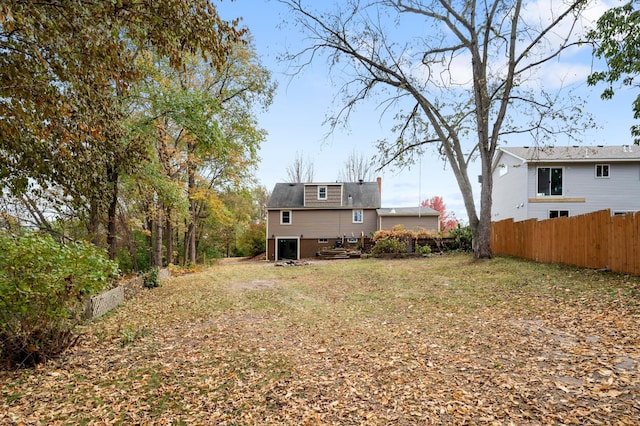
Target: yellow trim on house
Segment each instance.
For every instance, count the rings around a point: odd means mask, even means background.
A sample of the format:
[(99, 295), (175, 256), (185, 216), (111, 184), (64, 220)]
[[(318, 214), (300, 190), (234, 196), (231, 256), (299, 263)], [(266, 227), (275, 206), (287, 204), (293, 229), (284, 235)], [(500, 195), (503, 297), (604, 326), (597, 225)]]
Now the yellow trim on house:
[(572, 197), (574, 198), (564, 197), (560, 198), (554, 197), (540, 197), (538, 198), (529, 198), (528, 201), (530, 203), (582, 203), (586, 202), (586, 197)]

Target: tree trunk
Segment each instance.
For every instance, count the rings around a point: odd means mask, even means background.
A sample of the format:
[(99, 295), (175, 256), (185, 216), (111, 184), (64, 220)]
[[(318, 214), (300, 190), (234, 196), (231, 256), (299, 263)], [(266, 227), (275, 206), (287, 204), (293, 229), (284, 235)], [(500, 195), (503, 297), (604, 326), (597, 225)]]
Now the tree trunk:
[(491, 162), (491, 156), (488, 152), (481, 149), (481, 159), (482, 175), (480, 205), (480, 216), (475, 228), (472, 227), (472, 246), (475, 259), (488, 259), (493, 257), (491, 246), (491, 222), (492, 200), (492, 185)]
[(106, 237), (108, 249), (108, 255), (110, 260), (115, 260), (117, 255), (116, 220), (118, 196), (118, 173), (115, 167), (109, 165), (107, 172), (109, 183), (112, 185), (111, 190), (111, 196), (108, 211), (108, 216), (107, 237)]
[[(196, 229), (198, 212), (197, 211), (197, 203), (195, 199), (196, 184), (195, 173), (195, 165), (192, 161), (188, 161), (188, 184), (189, 206), (189, 221), (185, 241), (185, 261), (195, 266), (196, 262)], [(189, 143), (187, 149), (190, 157), (195, 149), (195, 144)]]
[(173, 241), (175, 241), (176, 246), (175, 257), (173, 258), (174, 262), (174, 264), (185, 264), (181, 261), (180, 254), (181, 253), (177, 248), (177, 243), (180, 239), (180, 232), (179, 228), (175, 227), (174, 230)]
[(153, 253), (154, 266), (161, 267), (163, 266), (162, 256), (163, 240), (163, 227), (162, 208), (158, 205), (156, 208), (156, 219), (154, 223)]
[(189, 263), (193, 263), (192, 252), (195, 258), (194, 248), (192, 245), (194, 238), (192, 238), (194, 234), (194, 228), (192, 223), (186, 222), (186, 230), (184, 234), (183, 244), (184, 248), (183, 263), (182, 261), (183, 266)]
[(140, 268), (139, 267), (137, 256), (137, 251), (135, 243), (131, 229), (127, 221), (125, 216), (121, 214), (119, 217), (120, 227), (121, 227), (129, 253), (132, 259), (132, 267), (135, 272), (139, 272)]
[(151, 209), (152, 202), (148, 201), (145, 203), (146, 211), (144, 222), (144, 226), (146, 245), (146, 250), (148, 255), (149, 265), (150, 267), (154, 266), (154, 259), (152, 247), (153, 243), (152, 230), (153, 232), (154, 222)]
[(188, 225), (185, 241), (185, 261), (190, 264), (195, 265), (197, 260), (196, 251), (196, 228), (192, 220)]
[(492, 185), (491, 164), (491, 150), (480, 148), (480, 154), (482, 165), (482, 175), (480, 207), (480, 216), (478, 217), (475, 207), (473, 192), (467, 169), (463, 161), (458, 161), (461, 155), (457, 155), (453, 149), (449, 149), (446, 153), (453, 170), (463, 198), (468, 217), (469, 223), (472, 233), (472, 246), (475, 259), (488, 258), (492, 258), (492, 252), (490, 244), (491, 232)]
[(87, 223), (88, 240), (93, 244), (100, 247), (100, 239), (98, 229), (99, 231), (100, 218), (99, 213), (98, 202), (95, 198), (90, 201), (89, 212), (89, 217)]
[(171, 210), (167, 207), (165, 214), (165, 223), (166, 245), (166, 260), (167, 264), (174, 264), (173, 253), (173, 231), (171, 219)]

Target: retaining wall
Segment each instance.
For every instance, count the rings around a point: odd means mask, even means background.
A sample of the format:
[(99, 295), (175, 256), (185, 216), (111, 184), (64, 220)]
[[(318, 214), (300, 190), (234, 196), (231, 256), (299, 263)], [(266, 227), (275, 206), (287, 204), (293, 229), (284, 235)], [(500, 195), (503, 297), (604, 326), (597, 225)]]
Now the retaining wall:
[[(121, 282), (118, 286), (99, 295), (92, 297), (87, 301), (87, 305), (85, 311), (85, 317), (89, 319), (96, 318), (101, 316), (118, 306), (123, 301), (131, 299), (143, 289), (144, 281), (144, 276), (140, 276)], [(165, 268), (158, 271), (158, 279), (161, 280), (167, 279), (170, 275), (169, 269)]]

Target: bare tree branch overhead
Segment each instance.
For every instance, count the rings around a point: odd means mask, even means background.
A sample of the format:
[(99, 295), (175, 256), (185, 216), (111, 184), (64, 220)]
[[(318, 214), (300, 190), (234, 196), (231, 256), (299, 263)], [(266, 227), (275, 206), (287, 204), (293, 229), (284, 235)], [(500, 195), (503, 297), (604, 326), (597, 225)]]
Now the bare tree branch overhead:
[[(559, 134), (573, 137), (590, 123), (582, 117), (581, 102), (566, 94), (561, 99), (556, 88), (542, 86), (536, 79), (536, 73), (551, 60), (557, 60), (563, 51), (576, 45), (576, 33), (582, 22), (581, 12), (588, 2), (584, 0), (550, 2), (550, 9), (540, 13), (533, 3), (520, 0), (495, 0), (491, 2), (430, 0), (352, 0), (331, 8), (299, 0), (281, 0), (292, 13), (294, 23), (305, 33), (304, 48), (287, 56), (296, 71), (320, 60), (326, 60), (333, 74), (345, 82), (338, 88), (341, 102), (328, 121), (332, 129), (348, 120), (355, 107), (366, 100), (373, 100), (384, 106), (383, 113), (391, 113), (398, 124), (391, 129), (396, 135), (392, 138), (378, 141), (379, 164), (400, 167), (413, 164), (414, 157), (433, 145), (452, 169), (462, 194), (473, 235), (475, 257), (491, 258), (490, 237), (492, 176), (491, 162), (497, 147), (507, 135), (526, 133), (531, 135), (531, 143), (549, 143)], [(474, 198), (469, 166), (476, 158), (480, 160), (482, 177), (479, 211)]]

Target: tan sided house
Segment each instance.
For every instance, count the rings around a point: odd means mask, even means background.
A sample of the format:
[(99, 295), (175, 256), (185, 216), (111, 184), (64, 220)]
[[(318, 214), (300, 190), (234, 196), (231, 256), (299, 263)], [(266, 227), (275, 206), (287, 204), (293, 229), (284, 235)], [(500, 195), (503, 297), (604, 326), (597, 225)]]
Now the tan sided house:
[(365, 244), (375, 232), (381, 229), (389, 229), (398, 224), (404, 225), (407, 229), (416, 229), (420, 227), (434, 232), (439, 230), (439, 213), (429, 207), (381, 209), (381, 188), (382, 182), (379, 177), (376, 182), (295, 183), (276, 183), (267, 206), (267, 260), (275, 260), (309, 258), (324, 248), (340, 246), (356, 248)]

